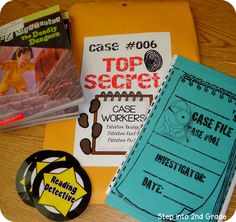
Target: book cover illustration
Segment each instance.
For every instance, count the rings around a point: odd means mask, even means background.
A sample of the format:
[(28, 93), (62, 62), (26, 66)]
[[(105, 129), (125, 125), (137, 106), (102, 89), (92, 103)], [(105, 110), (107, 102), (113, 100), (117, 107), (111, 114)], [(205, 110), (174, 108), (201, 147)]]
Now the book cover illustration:
[(171, 61), (171, 54), (170, 33), (140, 33), (138, 34), (129, 34), (106, 36), (86, 37), (84, 40), (84, 46), (81, 78), (81, 82), (85, 96), (86, 102), (79, 105), (81, 115), (77, 122), (74, 149), (74, 155), (80, 160), (82, 165), (89, 166), (118, 166), (121, 161), (123, 156), (133, 143), (137, 132), (143, 122), (154, 96), (157, 92), (157, 88), (161, 85), (164, 79), (166, 71)]
[[(0, 127), (12, 126), (17, 121), (23, 123), (30, 119), (44, 116), (53, 111), (68, 112), (79, 110), (76, 106), (83, 97), (78, 74), (74, 63), (69, 41), (66, 32), (61, 16), (60, 8), (57, 6), (53, 7), (31, 15), (5, 25), (1, 27), (0, 32), (0, 107)], [(70, 108), (74, 106), (73, 110), (66, 108)]]
[[(13, 127), (4, 128), (5, 131), (20, 129), (20, 128), (24, 128), (46, 123), (65, 120), (79, 116), (79, 112), (78, 105), (73, 107), (58, 111), (52, 113), (47, 115), (44, 115), (41, 117), (31, 120), (27, 123), (16, 122)], [(63, 20), (63, 22), (69, 38), (70, 40), (70, 23), (69, 16), (68, 12), (63, 12), (61, 13)], [(51, 55), (49, 54), (47, 57), (48, 57)], [(44, 61), (47, 61), (45, 58)], [(45, 64), (46, 66), (48, 65), (46, 64)], [(41, 72), (42, 74), (42, 69)]]
[(144, 221), (157, 221), (170, 219), (176, 221), (190, 221), (194, 219), (204, 221), (218, 221), (219, 216), (235, 171), (236, 163), (236, 145), (235, 141), (236, 135), (235, 129), (236, 125), (235, 111), (236, 96), (235, 91), (236, 79), (178, 56), (170, 72), (169, 76), (162, 90), (153, 107), (145, 124), (128, 156), (111, 185), (111, 189), (107, 199), (108, 204)]

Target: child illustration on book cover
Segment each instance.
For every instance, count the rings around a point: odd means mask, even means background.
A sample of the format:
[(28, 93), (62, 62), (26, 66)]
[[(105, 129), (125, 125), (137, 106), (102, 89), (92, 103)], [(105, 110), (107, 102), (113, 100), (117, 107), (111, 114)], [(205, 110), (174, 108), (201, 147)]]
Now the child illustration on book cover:
[(21, 47), (23, 48), (19, 48), (14, 52), (11, 60), (6, 60), (1, 63), (0, 64), (0, 69), (1, 71), (5, 71), (4, 75), (0, 83), (0, 96), (2, 96), (6, 94), (13, 87), (16, 93), (22, 92), (26, 92), (27, 90), (27, 85), (24, 79), (24, 74), (28, 71), (33, 71), (35, 66), (34, 62), (30, 62), (33, 57), (33, 52), (31, 47)]
[[(24, 116), (24, 118), (51, 110), (82, 97), (82, 93), (76, 67), (75, 67), (71, 52), (67, 49), (59, 48), (21, 47), (3, 46), (0, 49), (0, 127), (9, 124), (13, 117), (20, 114)], [(64, 112), (70, 112), (69, 109)]]

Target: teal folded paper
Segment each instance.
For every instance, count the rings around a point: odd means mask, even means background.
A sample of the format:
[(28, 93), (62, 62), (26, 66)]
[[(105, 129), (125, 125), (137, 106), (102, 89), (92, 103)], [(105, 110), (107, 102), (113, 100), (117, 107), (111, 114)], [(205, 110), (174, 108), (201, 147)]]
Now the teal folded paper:
[(236, 163), (236, 79), (182, 57), (176, 56), (165, 83), (150, 111), (147, 119), (134, 145), (111, 185), (110, 191), (106, 203), (142, 221), (158, 221), (162, 220), (187, 221), (195, 220), (204, 221), (217, 221), (221, 215), (221, 210), (235, 171)]

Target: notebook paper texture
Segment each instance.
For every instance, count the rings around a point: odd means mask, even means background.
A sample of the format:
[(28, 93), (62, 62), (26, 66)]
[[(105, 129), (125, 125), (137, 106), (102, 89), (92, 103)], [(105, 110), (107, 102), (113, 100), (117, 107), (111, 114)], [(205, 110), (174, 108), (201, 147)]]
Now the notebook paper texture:
[(106, 202), (110, 205), (127, 213), (143, 221), (156, 221), (171, 218), (177, 221), (197, 219), (203, 221), (217, 221), (216, 217), (220, 212), (233, 177), (236, 163), (235, 159), (236, 153), (235, 138), (236, 134), (235, 129), (236, 125), (235, 106), (236, 98), (235, 91), (236, 79), (181, 57), (177, 56), (164, 86), (150, 112), (147, 120), (125, 162), (111, 185), (111, 189)]

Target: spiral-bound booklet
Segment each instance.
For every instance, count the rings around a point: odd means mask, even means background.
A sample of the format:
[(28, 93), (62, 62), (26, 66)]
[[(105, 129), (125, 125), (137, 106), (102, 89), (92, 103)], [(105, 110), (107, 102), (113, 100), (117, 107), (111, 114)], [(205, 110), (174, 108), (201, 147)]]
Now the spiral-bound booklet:
[(234, 176), (236, 164), (236, 87), (236, 78), (228, 76), (179, 56), (176, 56), (170, 70), (169, 75), (162, 89), (160, 94), (152, 105), (146, 121), (126, 159), (122, 164), (110, 186), (111, 188), (106, 203), (143, 221), (158, 221), (162, 220), (187, 221), (195, 220), (204, 221), (217, 221), (225, 218), (221, 210)]

